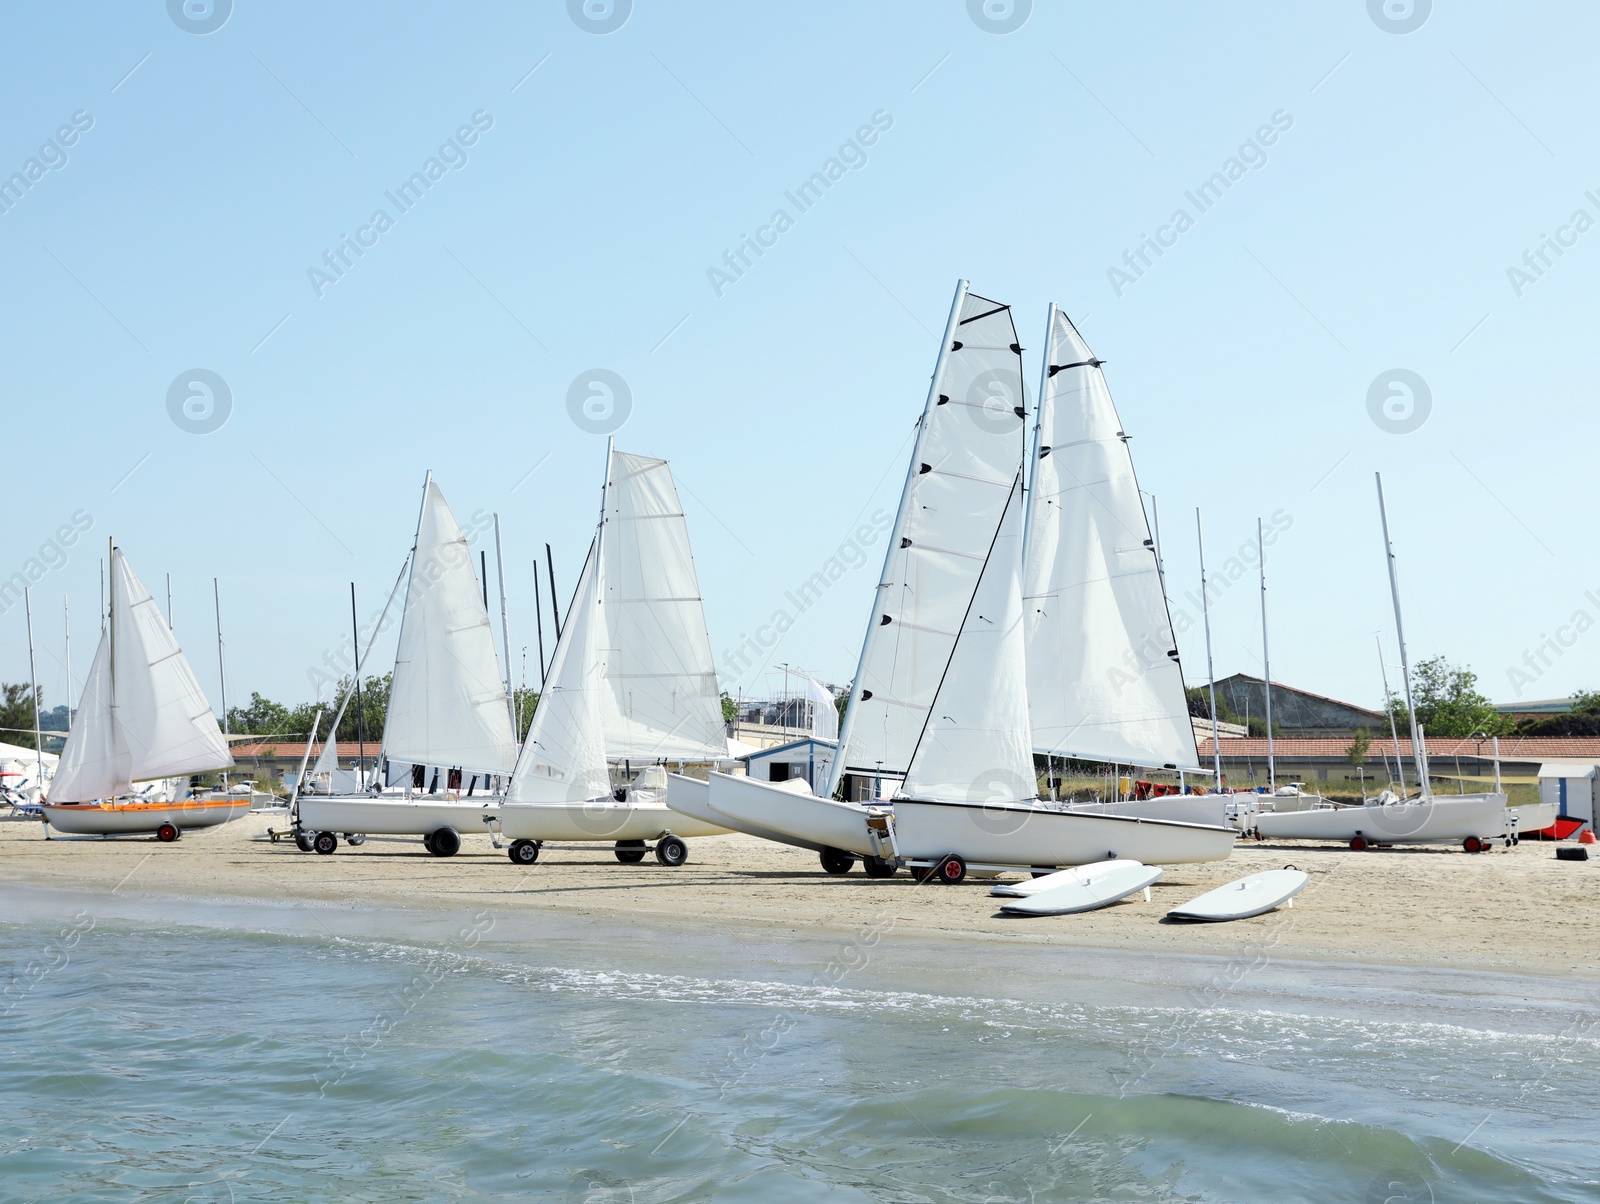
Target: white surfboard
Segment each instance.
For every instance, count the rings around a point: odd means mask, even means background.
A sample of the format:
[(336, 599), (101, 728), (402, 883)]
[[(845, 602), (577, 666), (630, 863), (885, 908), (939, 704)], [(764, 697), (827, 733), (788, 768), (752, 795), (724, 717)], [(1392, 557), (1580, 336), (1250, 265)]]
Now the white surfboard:
[(1124, 862), (1078, 867), (1079, 879), (1001, 904), (1001, 912), (1010, 915), (1056, 915), (1080, 912), (1101, 908), (1146, 888), (1165, 874), (1162, 868)]
[(1262, 915), (1291, 900), (1307, 885), (1309, 875), (1297, 869), (1286, 868), (1254, 874), (1208, 892), (1168, 912), (1168, 918), (1213, 922), (1234, 920)]
[(1142, 865), (1139, 861), (1126, 859), (1107, 860), (1102, 862), (1068, 868), (1023, 881), (997, 884), (989, 893), (994, 897), (1024, 898), (1057, 887), (1085, 881), (1085, 877), (1109, 869)]

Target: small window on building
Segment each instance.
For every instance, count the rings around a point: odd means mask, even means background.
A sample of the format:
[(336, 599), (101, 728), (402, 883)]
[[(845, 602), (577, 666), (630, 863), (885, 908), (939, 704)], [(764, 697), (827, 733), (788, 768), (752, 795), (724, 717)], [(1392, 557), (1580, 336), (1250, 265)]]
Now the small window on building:
[(769, 769), (769, 780), (773, 782), (782, 782), (790, 779), (791, 773), (791, 764), (787, 762), (771, 762)]

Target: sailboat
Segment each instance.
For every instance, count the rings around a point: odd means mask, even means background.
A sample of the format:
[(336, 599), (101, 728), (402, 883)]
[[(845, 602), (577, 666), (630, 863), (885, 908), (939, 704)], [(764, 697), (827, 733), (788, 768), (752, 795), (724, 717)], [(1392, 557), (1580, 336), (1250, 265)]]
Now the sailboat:
[(1498, 791), (1436, 797), (1431, 786), (1424, 726), (1418, 722), (1413, 700), (1398, 588), (1396, 560), (1389, 531), (1381, 474), (1375, 476), (1401, 663), (1403, 688), (1419, 785), (1418, 796), (1405, 799), (1388, 790), (1358, 806), (1321, 805), (1302, 811), (1265, 813), (1256, 818), (1257, 832), (1262, 839), (1300, 839), (1345, 842), (1354, 850), (1396, 844), (1461, 842), (1467, 853), (1484, 851), (1496, 839), (1508, 842), (1516, 835), (1507, 818), (1507, 795)]
[[(496, 819), (500, 834), (512, 840), (507, 854), (515, 864), (534, 864), (545, 841), (613, 841), (619, 862), (641, 862), (652, 839), (658, 862), (681, 866), (689, 853), (683, 837), (723, 834), (729, 828), (672, 811), (666, 801), (665, 762), (710, 762), (727, 757), (727, 745), (714, 664), (686, 523), (668, 461), (609, 449), (600, 515), (530, 728)], [(615, 793), (611, 785), (613, 764), (635, 779)]]
[[(430, 472), (426, 480), (407, 582), (384, 731), (378, 758), (379, 773), (387, 776), (387, 764), (402, 763), (411, 769), (400, 790), (341, 796), (296, 795), (296, 830), (320, 853), (335, 852), (339, 835), (421, 835), (430, 853), (448, 857), (459, 850), (461, 832), (482, 832), (496, 799), (494, 778), (509, 775), (518, 754), (509, 700), (500, 670), (487, 608), (480, 591), (467, 539)], [(443, 793), (438, 778), (445, 771)]]
[[(714, 773), (702, 804), (741, 830), (818, 850), (825, 870), (845, 873), (858, 855), (875, 877), (891, 873), (900, 861), (958, 882), (969, 864), (992, 868), (1074, 865), (1119, 856), (1155, 863), (1227, 857), (1235, 833), (1221, 827), (1083, 814), (1041, 804), (1037, 798), (1022, 599), (1023, 497), (1021, 475), (1027, 428), (1020, 351), (1009, 307), (971, 294), (963, 280), (958, 289), (919, 432), (851, 696), (830, 788), (853, 776), (855, 801), (809, 798), (804, 791)], [(700, 802), (686, 786), (685, 808)]]
[(208, 798), (167, 798), (166, 780), (233, 767), (233, 761), (212, 710), (167, 621), (121, 551), (113, 544), (110, 550), (110, 596), (105, 627), (42, 810), (47, 823), (61, 832), (83, 834), (153, 833), (162, 841), (176, 840), (184, 829), (219, 825), (249, 809), (249, 795)]

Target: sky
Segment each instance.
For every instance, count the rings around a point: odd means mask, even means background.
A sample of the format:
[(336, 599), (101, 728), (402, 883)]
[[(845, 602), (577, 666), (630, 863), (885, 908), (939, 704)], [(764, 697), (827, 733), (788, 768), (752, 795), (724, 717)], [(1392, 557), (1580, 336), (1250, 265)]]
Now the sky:
[[(63, 603), (70, 600), (75, 691), (98, 638), (99, 565), (112, 536), (159, 599), (171, 574), (176, 634), (218, 705), (214, 578), (226, 640), (228, 701), (312, 698), (323, 656), (347, 636), (352, 581), (363, 619), (380, 608), (409, 548), (427, 471), (470, 529), (502, 516), (514, 677), (537, 683), (532, 564), (549, 542), (564, 606), (596, 520), (606, 443), (671, 460), (687, 515), (724, 690), (758, 697), (781, 691), (787, 664), (841, 685), (852, 676), (906, 459), (956, 281), (1011, 306), (1034, 366), (1050, 301), (1062, 305), (1103, 360), (1145, 491), (1153, 494), (1187, 681), (1205, 681), (1195, 511), (1204, 517), (1215, 673), (1261, 672), (1261, 612), (1251, 550), (1259, 517), (1279, 532), (1268, 556), (1273, 678), (1369, 706), (1381, 700), (1376, 633), (1397, 663), (1373, 473), (1383, 473), (1413, 662), (1438, 653), (1472, 667), (1495, 701), (1547, 698), (1598, 686), (1593, 295), (1600, 273), (1600, 135), (1591, 83), (1600, 12), (1587, 5), (1397, 1), (1075, 4), (953, 0), (789, 6), (627, 0), (445, 5), (145, 0), (14, 8), (0, 50), (0, 334), (7, 489), (0, 580), (30, 573), (39, 674), (48, 707), (67, 697)], [(24, 607), (2, 602), (0, 680), (28, 679)], [(856, 565), (804, 612), (786, 596), (835, 556)], [(734, 652), (781, 609), (792, 629), (736, 671)], [(821, 196), (790, 194), (832, 170)]]

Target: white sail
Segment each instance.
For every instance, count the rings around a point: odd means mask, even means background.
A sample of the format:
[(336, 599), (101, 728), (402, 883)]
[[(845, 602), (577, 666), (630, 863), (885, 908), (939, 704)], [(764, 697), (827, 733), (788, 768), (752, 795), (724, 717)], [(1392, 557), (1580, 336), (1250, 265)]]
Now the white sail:
[(602, 695), (605, 754), (611, 761), (701, 760), (726, 756), (726, 739), (714, 663), (687, 528), (668, 461), (615, 451), (609, 457), (601, 546), (600, 601), (604, 627), (600, 635), (606, 691)]
[(917, 438), (844, 723), (840, 753), (833, 766), (830, 795), (844, 773), (905, 773), (1015, 480), (1025, 438), (1025, 402), (1020, 349), (1009, 307), (968, 293), (965, 280), (959, 286)]
[(1023, 507), (1020, 471), (1004, 514), (903, 783), (903, 797), (978, 804), (1028, 801), (1037, 795), (1029, 727), (1021, 586)]
[(112, 598), (109, 617), (48, 796), (52, 803), (83, 802), (130, 793), (135, 782), (228, 768), (234, 764), (209, 703), (157, 605), (120, 550), (113, 548), (111, 559)]
[(1035, 751), (1058, 756), (1190, 770), (1200, 768), (1177, 651), (1158, 565), (1125, 436), (1098, 361), (1064, 313), (1051, 306), (1028, 517), (1023, 593), (1028, 655), (1028, 691)]
[(489, 619), (473, 568), (470, 547), (437, 485), (430, 480), (425, 490), (400, 635), (384, 733), (385, 755), (395, 761), (497, 773), (510, 772), (518, 753)]
[(806, 684), (808, 698), (812, 707), (810, 730), (812, 739), (831, 741), (837, 740), (839, 731), (838, 710), (833, 694), (825, 684), (803, 673), (802, 678)]
[(602, 696), (607, 692), (599, 664), (600, 613), (597, 548), (591, 547), (521, 753), (511, 778), (506, 801), (517, 803), (573, 803), (610, 797), (602, 717)]

